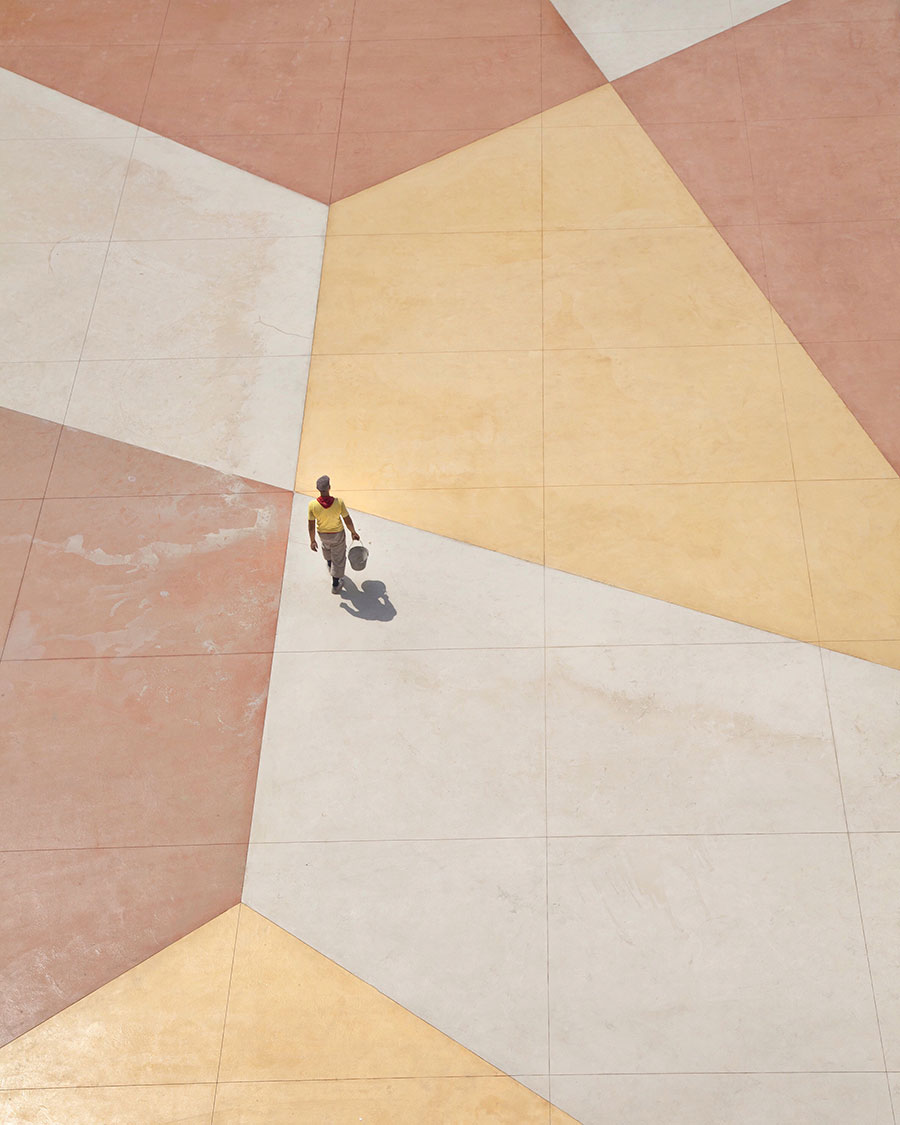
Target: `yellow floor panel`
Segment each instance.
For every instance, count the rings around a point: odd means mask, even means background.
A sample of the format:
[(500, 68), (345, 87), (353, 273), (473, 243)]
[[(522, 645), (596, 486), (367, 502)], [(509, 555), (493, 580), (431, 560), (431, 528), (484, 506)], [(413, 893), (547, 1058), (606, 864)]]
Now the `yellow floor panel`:
[[(0, 1050), (0, 1123), (42, 1125), (50, 1121), (76, 1125), (148, 1125), (176, 1121), (185, 1125), (339, 1125), (366, 1121), (369, 1125), (482, 1122), (504, 1125), (548, 1125), (551, 1109), (546, 1101), (356, 977), (246, 907), (236, 907)], [(570, 1117), (553, 1110), (558, 1125), (577, 1125)]]
[(869, 658), (896, 663), (888, 644), (900, 635), (895, 474), (612, 89), (607, 86), (332, 206), (296, 486), (304, 492), (326, 471), (337, 493), (359, 510), (789, 636), (833, 646), (852, 644)]

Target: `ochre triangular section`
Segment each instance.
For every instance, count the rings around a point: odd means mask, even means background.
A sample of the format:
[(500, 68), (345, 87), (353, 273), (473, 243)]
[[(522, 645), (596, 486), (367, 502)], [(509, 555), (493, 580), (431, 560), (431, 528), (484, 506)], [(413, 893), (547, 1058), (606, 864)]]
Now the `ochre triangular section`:
[[(362, 510), (794, 638), (840, 648), (878, 640), (887, 663), (900, 630), (899, 480), (614, 91), (606, 86), (332, 207), (296, 487), (303, 492), (325, 471), (347, 503)], [(853, 575), (866, 573), (866, 590)]]
[[(26, 1122), (42, 1106), (64, 1115), (66, 1120), (115, 1120), (117, 1112), (142, 1120), (209, 1121), (214, 1102), (213, 1123), (240, 1120), (248, 1125), (349, 1125), (361, 1119), (383, 1125), (418, 1125), (422, 1122), (492, 1121), (499, 1125), (546, 1125), (552, 1112), (548, 1102), (247, 907), (238, 906), (0, 1050), (0, 1098)], [(573, 1119), (553, 1108), (555, 1125), (576, 1125)]]

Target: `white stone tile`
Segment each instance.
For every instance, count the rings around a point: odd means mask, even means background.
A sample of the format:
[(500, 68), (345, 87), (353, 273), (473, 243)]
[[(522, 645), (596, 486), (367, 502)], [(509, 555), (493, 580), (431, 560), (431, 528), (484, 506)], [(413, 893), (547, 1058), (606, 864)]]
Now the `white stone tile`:
[(783, 641), (782, 637), (694, 610), (549, 568), (546, 573), (547, 644), (554, 646), (653, 644), (743, 643)]
[(513, 1078), (522, 1085), (533, 1091), (546, 1100), (549, 1100), (550, 1094), (550, 1075), (512, 1075)]
[(855, 831), (900, 831), (900, 671), (830, 651), (822, 650), (826, 683), (849, 826)]
[(137, 126), (7, 70), (0, 69), (0, 139), (18, 138), (135, 137)]
[(292, 489), (295, 475), (309, 360), (307, 356), (207, 359), (88, 361), (81, 363), (66, 421), (77, 428), (275, 486)]
[(9, 242), (104, 241), (110, 237), (133, 142), (129, 139), (98, 139), (24, 139), (0, 141), (0, 167), (4, 168), (0, 181), (0, 240)]
[(4, 311), (4, 330), (0, 347), (0, 361), (48, 361), (77, 359), (80, 354), (107, 247), (107, 243), (0, 244), (0, 306)]
[(713, 25), (726, 26), (732, 19), (730, 0), (554, 0), (554, 5), (577, 36), (581, 30), (590, 33), (613, 32), (654, 32), (668, 30), (702, 29)]
[(167, 139), (142, 131), (135, 144), (114, 233), (114, 239), (147, 240), (183, 238), (258, 237), (312, 235), (324, 236), (328, 206)]
[(541, 840), (489, 840), (385, 843), (251, 844), (244, 887), (244, 902), (507, 1073), (534, 1074), (547, 1069), (545, 842)]
[(85, 350), (86, 359), (213, 357), (310, 354), (323, 246), (321, 238), (298, 238), (181, 240), (111, 244)]
[(783, 5), (786, 0), (731, 0), (733, 22), (737, 24), (753, 18)]
[(278, 653), (275, 658), (270, 685), (251, 837), (255, 841), (391, 840), (461, 837), (544, 836), (545, 819), (543, 650), (493, 650), (420, 652)]
[[(542, 567), (369, 515), (350, 512), (370, 555), (365, 571), (354, 572), (348, 566), (342, 599), (331, 596), (327, 571), (320, 554), (310, 551), (307, 522), (308, 496), (295, 497), (276, 641), (277, 651), (309, 651), (351, 649), (399, 649), (539, 646), (543, 644), (543, 576)], [(339, 482), (334, 482), (335, 493), (340, 494)]]
[(586, 1125), (737, 1125), (892, 1125), (893, 1119), (887, 1080), (885, 1074), (757, 1074), (649, 1075), (565, 1075), (552, 1077), (553, 1102)]
[(671, 833), (843, 831), (845, 822), (818, 649), (802, 644), (559, 648), (548, 652), (547, 734), (549, 834), (580, 835)]
[(551, 1073), (866, 1071), (884, 1067), (846, 834), (760, 836), (652, 837), (550, 840), (550, 921)]
[(851, 839), (857, 881), (887, 1066), (890, 1071), (900, 1071), (900, 834), (853, 834)]
[(612, 81), (685, 49), (727, 29), (730, 25), (730, 21), (706, 26), (678, 29), (594, 33), (586, 32), (577, 36), (585, 49), (598, 65), (608, 80)]
[(56, 422), (63, 422), (77, 366), (75, 361), (35, 362), (0, 363), (0, 406)]

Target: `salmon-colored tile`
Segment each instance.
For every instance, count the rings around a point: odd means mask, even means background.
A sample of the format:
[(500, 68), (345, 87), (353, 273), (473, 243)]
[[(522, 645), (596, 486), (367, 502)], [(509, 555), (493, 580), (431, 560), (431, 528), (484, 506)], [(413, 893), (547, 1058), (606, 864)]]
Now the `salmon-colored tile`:
[(647, 129), (650, 137), (709, 218), (716, 225), (748, 225), (757, 221), (753, 173), (744, 122), (725, 121), (697, 123), (663, 123), (650, 125)]
[[(194, 847), (153, 847), (0, 853), (0, 885), (5, 903), (15, 903), (15, 909), (0, 910), (0, 1043), (7, 1043), (235, 905), (240, 898), (246, 852), (244, 844)], [(36, 1067), (29, 1065), (19, 1084), (35, 1084), (41, 1081)], [(104, 1034), (103, 1051), (107, 1061), (118, 1057)], [(78, 1050), (70, 1037), (69, 1070)], [(1, 1062), (7, 1074), (14, 1060), (5, 1054)], [(56, 1063), (66, 1069), (66, 1060), (57, 1054)], [(73, 1081), (85, 1081), (89, 1075), (83, 1071)]]
[(790, 0), (775, 7), (757, 17), (755, 22), (761, 24), (824, 23), (896, 19), (897, 13), (896, 0)]
[(353, 23), (353, 40), (438, 39), (443, 38), (509, 36), (527, 36), (541, 34), (541, 15), (540, 0), (491, 0), (490, 4), (479, 0), (456, 0), (449, 4), (423, 4), (418, 0), (357, 0)]
[(157, 44), (161, 33), (168, 0), (142, 0), (141, 4), (128, 0), (9, 0), (0, 11), (0, 41), (38, 44), (53, 43), (78, 44)]
[(311, 134), (179, 136), (175, 138), (187, 146), (309, 197), (326, 203), (330, 200), (334, 170), (335, 152), (338, 138), (336, 133), (311, 133)]
[(19, 591), (41, 505), (40, 500), (0, 500), (0, 652), (5, 643), (8, 628)]
[(335, 133), (340, 116), (341, 90), (348, 46), (345, 42), (313, 42), (301, 44), (260, 44), (217, 46), (163, 46), (159, 51), (141, 123), (144, 127), (166, 135), (294, 134)]
[(268, 0), (174, 0), (170, 1), (162, 37), (164, 43), (217, 43), (292, 42), (345, 39), (349, 37), (353, 8), (353, 0)]
[(750, 139), (760, 222), (770, 224), (850, 220), (900, 219), (900, 117), (865, 117), (819, 118), (797, 121), (782, 121), (751, 124)]
[(340, 127), (349, 132), (440, 130), (497, 130), (540, 111), (540, 35), (528, 37), (409, 40), (352, 43)]
[(787, 224), (761, 227), (772, 303), (791, 326), (801, 343), (815, 341), (889, 340), (900, 337), (896, 295), (900, 270), (900, 221), (869, 221), (852, 223)]
[(778, 119), (900, 114), (900, 20), (884, 22), (849, 22), (822, 24), (765, 24), (751, 21), (735, 29), (734, 34), (740, 61), (744, 99), (748, 120), (761, 121)]
[(47, 496), (52, 498), (132, 496), (181, 496), (193, 494), (221, 494), (251, 492), (283, 492), (273, 486), (222, 473), (210, 468), (154, 452), (147, 449), (64, 426), (47, 488)]
[(642, 125), (660, 122), (676, 123), (726, 121), (742, 121), (744, 116), (740, 75), (731, 31), (726, 31), (615, 81), (616, 89)]
[(570, 33), (568, 26), (554, 5), (548, 0), (541, 0), (541, 26), (542, 34), (550, 36), (560, 34)]
[(0, 499), (41, 498), (47, 485), (60, 432), (60, 425), (26, 414), (0, 408)]
[(484, 136), (484, 129), (468, 130), (439, 130), (357, 133), (342, 132), (339, 139), (331, 200), (337, 201), (427, 163), (442, 156), (461, 149)]
[(130, 122), (138, 122), (147, 91), (157, 49), (155, 45), (141, 46), (117, 45), (109, 46), (77, 45), (37, 45), (0, 43), (0, 66)]
[[(115, 977), (0, 1052), (0, 1090), (119, 1087), (177, 1084), (183, 1089), (215, 1081), (225, 1015), (239, 909), (234, 906)], [(91, 1125), (137, 1125), (138, 1121), (160, 1125), (182, 1125), (183, 1119), (140, 1115), (113, 1120), (102, 1116), (91, 1119)]]
[(0, 664), (0, 706), (7, 715), (4, 758), (6, 778), (0, 798), (0, 850), (224, 843), (244, 843), (248, 840), (271, 657), (261, 656), (205, 656), (120, 660), (4, 661)]
[(900, 340), (861, 342), (811, 342), (805, 345), (809, 354), (834, 387), (847, 406), (896, 471), (900, 472), (900, 366)]
[(224, 652), (266, 652), (272, 650), (290, 508), (290, 496), (245, 494), (224, 496), (108, 498), (45, 501), (7, 643), (6, 658), (166, 655)]
[(884, 480), (800, 482), (798, 488), (810, 574), (820, 634), (823, 640), (897, 640), (900, 635), (900, 479)]
[(571, 34), (545, 35), (541, 43), (541, 109), (547, 109), (605, 84), (606, 80), (597, 66), (578, 41)]
[(717, 226), (718, 230), (732, 251), (763, 293), (768, 295), (768, 281), (761, 233), (758, 225), (736, 226), (725, 225)]

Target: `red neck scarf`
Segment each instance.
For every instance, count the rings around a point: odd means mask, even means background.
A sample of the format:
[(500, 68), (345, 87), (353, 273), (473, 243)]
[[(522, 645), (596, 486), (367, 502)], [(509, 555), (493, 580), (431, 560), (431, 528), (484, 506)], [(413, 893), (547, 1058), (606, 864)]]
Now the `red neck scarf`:
[(333, 503), (335, 498), (331, 496), (326, 497), (318, 496), (317, 501), (323, 508), (327, 510)]

